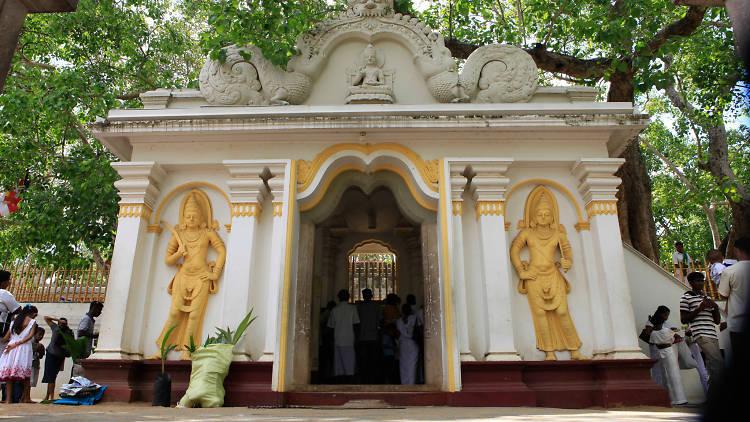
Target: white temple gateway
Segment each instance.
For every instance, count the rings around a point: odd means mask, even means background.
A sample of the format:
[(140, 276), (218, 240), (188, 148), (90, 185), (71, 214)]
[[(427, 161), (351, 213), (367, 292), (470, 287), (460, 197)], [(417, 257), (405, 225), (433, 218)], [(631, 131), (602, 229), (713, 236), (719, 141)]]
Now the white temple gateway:
[[(628, 103), (596, 102), (597, 89), (585, 87), (537, 87), (538, 71), (529, 54), (511, 45), (489, 45), (476, 50), (459, 71), (441, 36), (414, 18), (393, 13), (392, 0), (351, 0), (347, 13), (329, 19), (298, 39), (299, 52), (283, 70), (271, 64), (256, 47), (229, 48), (226, 63), (208, 61), (201, 72), (200, 90), (158, 90), (142, 94), (144, 109), (114, 110), (93, 128), (97, 138), (122, 160), (112, 165), (119, 173), (120, 214), (101, 334), (94, 358), (86, 363), (88, 376), (109, 387), (105, 399), (148, 400), (159, 362), (146, 359), (159, 352), (157, 343), (171, 324), (178, 324), (169, 341), (182, 346), (192, 333), (199, 343), (218, 326), (236, 326), (251, 307), (259, 317), (234, 350), (235, 359), (226, 382), (228, 405), (335, 404), (358, 398), (378, 398), (396, 404), (509, 405), (576, 407), (668, 403), (666, 392), (650, 382), (650, 363), (639, 347), (616, 210), (617, 170), (624, 160), (615, 157), (649, 121)], [(373, 289), (377, 300), (389, 293), (414, 294), (424, 309), (424, 385), (319, 385), (320, 309), (343, 288), (357, 299), (365, 286)], [(169, 358), (175, 399), (185, 390), (189, 369), (188, 353), (177, 350)]]

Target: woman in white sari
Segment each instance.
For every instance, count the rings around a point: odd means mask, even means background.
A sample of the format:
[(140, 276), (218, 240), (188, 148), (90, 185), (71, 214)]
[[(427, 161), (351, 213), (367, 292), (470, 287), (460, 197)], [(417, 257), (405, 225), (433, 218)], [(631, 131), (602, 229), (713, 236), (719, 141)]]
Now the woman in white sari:
[(412, 314), (410, 305), (404, 304), (401, 311), (402, 315), (397, 321), (396, 324), (399, 335), (399, 360), (401, 383), (404, 385), (415, 384), (416, 369), (419, 352), (418, 346), (413, 337), (416, 324), (416, 316)]

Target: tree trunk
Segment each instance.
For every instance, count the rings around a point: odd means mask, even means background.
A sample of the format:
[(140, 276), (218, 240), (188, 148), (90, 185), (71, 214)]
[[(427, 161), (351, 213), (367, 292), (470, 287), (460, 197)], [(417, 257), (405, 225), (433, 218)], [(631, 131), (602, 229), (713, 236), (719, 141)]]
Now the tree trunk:
[[(659, 263), (659, 253), (652, 207), (652, 193), (651, 182), (642, 155), (639, 141), (636, 137), (627, 147), (621, 156), (626, 161), (616, 174), (624, 181), (618, 188), (618, 216), (622, 239), (644, 255), (655, 262)], [(632, 72), (616, 72), (611, 76), (607, 102), (634, 102), (633, 76)]]
[(726, 253), (728, 257), (733, 258), (733, 246), (735, 239), (750, 236), (750, 193), (745, 185), (739, 180), (729, 164), (727, 140), (725, 126), (722, 122), (708, 130), (709, 143), (708, 148), (708, 161), (706, 165), (709, 171), (722, 188), (731, 208), (733, 221)]

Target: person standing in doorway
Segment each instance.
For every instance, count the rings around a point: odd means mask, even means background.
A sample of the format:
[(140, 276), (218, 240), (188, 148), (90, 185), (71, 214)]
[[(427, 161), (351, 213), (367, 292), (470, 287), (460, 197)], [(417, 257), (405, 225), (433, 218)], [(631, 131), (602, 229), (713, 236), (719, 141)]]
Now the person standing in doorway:
[(79, 323), (76, 334), (77, 338), (86, 337), (87, 341), (86, 356), (90, 356), (94, 339), (99, 336), (95, 332), (95, 318), (101, 315), (103, 308), (103, 303), (98, 301), (93, 301), (90, 305), (89, 310), (82, 318)]
[(720, 349), (715, 325), (720, 324), (720, 315), (718, 305), (703, 293), (705, 278), (704, 274), (699, 272), (691, 272), (687, 277), (692, 289), (684, 293), (680, 300), (680, 319), (683, 324), (688, 324), (694, 340), (700, 348), (707, 361), (708, 377), (708, 387), (710, 388), (712, 381), (717, 379), (724, 365), (723, 358)]
[(401, 385), (410, 385), (416, 383), (416, 369), (419, 352), (418, 346), (413, 338), (416, 325), (416, 316), (412, 314), (411, 307), (407, 304), (403, 304), (401, 312), (402, 316), (397, 320), (396, 327), (398, 332), (399, 344), (399, 362)]
[(334, 329), (334, 342), (335, 346), (334, 357), (334, 371), (335, 375), (341, 383), (353, 383), (355, 372), (356, 363), (355, 350), (355, 336), (354, 332), (355, 328), (360, 322), (356, 306), (347, 302), (350, 296), (347, 290), (343, 289), (338, 292), (339, 304), (332, 310), (328, 322), (328, 327)]
[(378, 383), (378, 369), (380, 366), (380, 344), (378, 340), (379, 326), (383, 318), (381, 307), (377, 303), (373, 301), (373, 294), (371, 289), (367, 288), (362, 291), (363, 302), (357, 305), (358, 316), (360, 322), (359, 326), (358, 347), (358, 365), (360, 369), (361, 382), (365, 384), (374, 384)]
[(750, 297), (750, 245), (750, 237), (743, 237), (736, 240), (734, 246), (735, 257), (739, 259), (737, 263), (725, 269), (722, 273), (718, 292), (722, 297), (727, 299), (727, 319), (732, 351), (732, 358), (737, 360), (747, 359), (748, 347), (748, 308)]
[(678, 240), (674, 244), (675, 251), (672, 255), (672, 260), (674, 268), (674, 273), (675, 277), (684, 282), (687, 283), (687, 279), (686, 277), (690, 267), (692, 264), (692, 260), (690, 256), (684, 251), (684, 246), (682, 242)]

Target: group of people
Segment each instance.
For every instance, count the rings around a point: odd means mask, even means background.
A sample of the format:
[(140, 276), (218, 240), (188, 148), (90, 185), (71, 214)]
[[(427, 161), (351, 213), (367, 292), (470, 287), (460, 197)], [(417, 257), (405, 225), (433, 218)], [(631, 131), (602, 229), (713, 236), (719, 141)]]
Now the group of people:
[[(744, 237), (734, 241), (734, 254), (738, 260), (732, 262), (724, 261), (721, 252), (713, 250), (707, 254), (710, 263), (709, 276), (718, 286), (719, 295), (726, 301), (727, 322), (721, 322), (720, 306), (704, 293), (705, 275), (700, 272), (690, 272), (685, 277), (691, 288), (680, 297), (680, 322), (687, 327), (683, 336), (678, 334), (678, 330), (667, 323), (671, 309), (662, 305), (650, 316), (646, 325), (639, 337), (649, 344), (652, 358), (658, 360), (652, 369), (652, 378), (659, 384), (667, 388), (673, 405), (687, 404), (680, 373), (682, 362), (692, 358), (693, 365), (698, 371), (706, 394), (715, 387), (725, 368), (725, 355), (720, 348), (717, 330), (729, 329), (730, 348), (727, 352), (730, 359), (736, 362), (747, 358), (748, 346), (747, 322), (750, 308), (750, 238)], [(689, 258), (682, 250), (682, 244), (678, 242), (675, 249), (685, 256), (678, 260), (687, 266)]]
[[(35, 306), (28, 304), (22, 307), (7, 289), (11, 283), (11, 273), (0, 269), (0, 344), (0, 383), (2, 383), (3, 401), (7, 404), (20, 402), (31, 403), (30, 389), (38, 383), (41, 359), (46, 356), (42, 382), (47, 384), (47, 392), (44, 400), (53, 400), (56, 380), (59, 372), (63, 369), (65, 360), (70, 354), (66, 347), (64, 335), (74, 338), (74, 333), (68, 326), (67, 318), (55, 318), (45, 315), (44, 320), (51, 330), (50, 344), (45, 348), (42, 342), (46, 330), (39, 326), (35, 319), (38, 315), (38, 310)], [(94, 301), (89, 305), (89, 310), (81, 320), (77, 332), (77, 338), (88, 338), (86, 355), (90, 354), (94, 339), (96, 335), (94, 331), (95, 318), (99, 316), (104, 308), (102, 302)]]
[(407, 294), (406, 303), (401, 306), (401, 300), (395, 293), (388, 294), (382, 303), (374, 301), (371, 289), (362, 290), (363, 301), (356, 304), (349, 303), (350, 293), (343, 288), (338, 293), (339, 304), (332, 301), (321, 311), (320, 326), (321, 326), (318, 379), (318, 383), (361, 384), (415, 384), (424, 383), (424, 352), (423, 335), (424, 323), (423, 310), (417, 306), (415, 295)]

